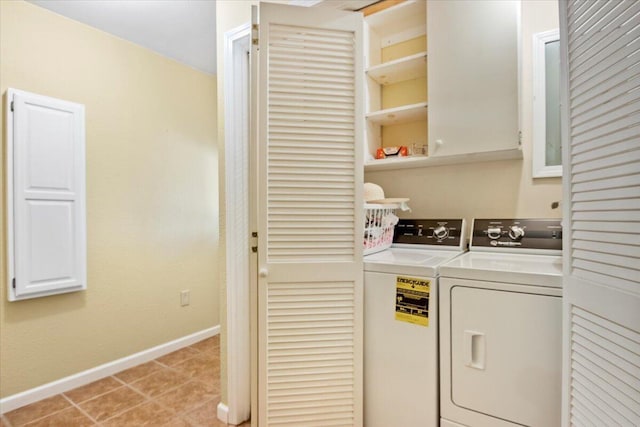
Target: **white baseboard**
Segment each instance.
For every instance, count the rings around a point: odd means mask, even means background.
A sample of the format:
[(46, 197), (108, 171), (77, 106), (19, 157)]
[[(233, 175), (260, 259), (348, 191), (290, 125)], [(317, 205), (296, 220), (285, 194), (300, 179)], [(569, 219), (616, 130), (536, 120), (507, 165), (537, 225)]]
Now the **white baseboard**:
[(217, 416), (218, 420), (222, 421), (223, 423), (228, 424), (228, 420), (229, 410), (228, 406), (221, 402), (220, 402), (217, 407)]
[(80, 372), (23, 392), (0, 399), (0, 415), (18, 408), (81, 386), (85, 385), (124, 370), (152, 360), (220, 333), (220, 324), (177, 339), (99, 366)]

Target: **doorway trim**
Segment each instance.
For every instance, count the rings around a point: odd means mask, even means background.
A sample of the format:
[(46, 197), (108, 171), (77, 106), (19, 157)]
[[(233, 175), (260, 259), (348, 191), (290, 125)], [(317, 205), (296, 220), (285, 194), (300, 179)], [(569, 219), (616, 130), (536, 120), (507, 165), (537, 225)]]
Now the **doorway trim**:
[(250, 262), (249, 153), (249, 53), (251, 46), (251, 31), (250, 22), (224, 33), (224, 77), (225, 193), (225, 213), (226, 295), (227, 317), (226, 321), (227, 343), (227, 403), (220, 402), (217, 409), (217, 417), (225, 423), (237, 425), (249, 419), (251, 414), (251, 370), (250, 351), (251, 347), (250, 322)]

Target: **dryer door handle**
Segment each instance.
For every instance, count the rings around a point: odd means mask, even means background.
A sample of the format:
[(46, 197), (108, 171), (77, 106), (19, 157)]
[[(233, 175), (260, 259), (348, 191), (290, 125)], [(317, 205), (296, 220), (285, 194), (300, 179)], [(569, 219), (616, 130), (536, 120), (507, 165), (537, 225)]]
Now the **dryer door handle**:
[(485, 370), (485, 355), (486, 351), (485, 338), (485, 334), (482, 332), (468, 330), (464, 331), (463, 355), (465, 366), (481, 370)]

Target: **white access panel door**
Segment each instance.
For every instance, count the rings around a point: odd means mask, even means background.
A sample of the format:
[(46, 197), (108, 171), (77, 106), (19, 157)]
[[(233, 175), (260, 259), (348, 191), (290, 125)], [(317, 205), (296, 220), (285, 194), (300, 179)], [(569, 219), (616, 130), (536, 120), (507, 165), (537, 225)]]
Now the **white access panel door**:
[(258, 200), (258, 340), (258, 426), (362, 426), (362, 386), (363, 176), (363, 111), (362, 18), (360, 14), (327, 9), (316, 9), (261, 3), (259, 13), (259, 57), (257, 63), (259, 67), (258, 95), (257, 176)]
[(9, 297), (11, 301), (86, 289), (85, 163), (84, 109), (82, 105), (10, 89), (6, 97), (10, 103), (8, 122), (9, 126), (8, 145), (9, 204)]
[(564, 305), (563, 426), (640, 426), (640, 96), (638, 62), (640, 54), (640, 1), (580, 1), (560, 1), (560, 22), (563, 125), (564, 255)]
[(455, 405), (494, 418), (482, 425), (493, 425), (500, 420), (528, 426), (550, 427), (559, 425), (561, 389), (561, 297), (476, 287), (454, 286), (451, 290), (451, 325), (450, 329), (451, 399)]

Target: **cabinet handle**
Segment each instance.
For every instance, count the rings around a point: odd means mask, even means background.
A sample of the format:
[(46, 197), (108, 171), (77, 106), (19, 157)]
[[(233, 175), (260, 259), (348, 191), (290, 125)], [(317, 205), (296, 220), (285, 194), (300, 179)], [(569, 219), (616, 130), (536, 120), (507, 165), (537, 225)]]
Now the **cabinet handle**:
[(259, 276), (263, 278), (267, 277), (268, 275), (268, 270), (265, 268), (261, 268), (259, 271)]
[(465, 366), (481, 370), (485, 370), (485, 334), (481, 332), (466, 330), (464, 332), (463, 355)]
[(444, 144), (443, 140), (439, 139), (437, 139), (433, 145), (432, 149), (430, 151), (432, 152), (429, 154), (433, 154)]

